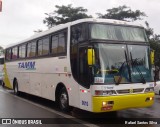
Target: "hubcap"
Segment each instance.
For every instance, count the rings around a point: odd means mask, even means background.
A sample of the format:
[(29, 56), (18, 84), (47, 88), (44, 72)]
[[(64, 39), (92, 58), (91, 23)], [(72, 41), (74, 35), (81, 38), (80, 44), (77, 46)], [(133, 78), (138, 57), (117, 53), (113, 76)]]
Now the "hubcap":
[(15, 93), (19, 92), (18, 91), (17, 82), (15, 85)]
[(64, 108), (66, 107), (68, 99), (67, 100), (67, 96), (66, 93), (62, 93), (60, 97), (61, 106)]

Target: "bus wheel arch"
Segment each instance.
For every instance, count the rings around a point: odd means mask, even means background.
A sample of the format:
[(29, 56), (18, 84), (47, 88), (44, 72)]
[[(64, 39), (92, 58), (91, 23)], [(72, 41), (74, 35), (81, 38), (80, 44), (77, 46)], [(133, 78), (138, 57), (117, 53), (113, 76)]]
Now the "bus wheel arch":
[(55, 96), (56, 102), (58, 105), (58, 106), (61, 110), (66, 112), (70, 110), (69, 102), (69, 98), (67, 90), (64, 84), (63, 83), (59, 83), (56, 88)]
[(14, 78), (13, 83), (13, 87), (14, 93), (15, 95), (19, 95), (19, 93), (18, 82), (16, 78)]

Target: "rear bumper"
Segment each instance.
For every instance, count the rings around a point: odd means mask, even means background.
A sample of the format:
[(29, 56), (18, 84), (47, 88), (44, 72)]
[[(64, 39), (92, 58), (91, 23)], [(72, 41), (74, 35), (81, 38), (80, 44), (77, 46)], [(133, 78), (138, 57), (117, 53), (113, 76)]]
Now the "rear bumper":
[[(93, 107), (92, 111), (95, 112), (106, 112), (120, 110), (132, 108), (136, 108), (147, 107), (151, 106), (154, 102), (154, 98), (153, 100), (146, 101), (146, 98), (153, 97), (154, 97), (154, 93), (145, 93), (141, 94), (133, 94), (127, 95), (111, 96), (104, 97), (102, 96), (99, 97), (95, 96), (97, 97), (92, 97), (92, 101)], [(113, 101), (114, 103), (112, 107), (108, 109), (104, 110), (102, 109), (103, 105), (102, 107), (102, 102), (107, 102), (109, 101)]]

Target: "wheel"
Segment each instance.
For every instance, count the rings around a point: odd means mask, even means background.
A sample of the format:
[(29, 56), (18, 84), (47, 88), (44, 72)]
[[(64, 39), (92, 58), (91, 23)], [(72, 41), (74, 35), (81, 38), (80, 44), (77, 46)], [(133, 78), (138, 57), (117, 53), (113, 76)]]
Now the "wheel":
[(60, 90), (59, 99), (59, 106), (62, 111), (68, 112), (69, 110), (69, 100), (67, 91), (65, 87), (64, 87)]
[(19, 95), (18, 83), (16, 79), (14, 82), (14, 93), (15, 95)]

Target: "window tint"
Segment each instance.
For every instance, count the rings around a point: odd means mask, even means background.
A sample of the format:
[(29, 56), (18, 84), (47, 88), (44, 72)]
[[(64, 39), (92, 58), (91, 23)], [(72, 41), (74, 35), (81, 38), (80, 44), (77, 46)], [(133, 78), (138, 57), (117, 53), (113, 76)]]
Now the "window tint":
[(6, 60), (10, 60), (11, 58), (11, 49), (7, 49), (6, 52)]
[(56, 36), (52, 36), (52, 53), (55, 54), (58, 52), (58, 35), (54, 35)]
[(30, 42), (32, 43), (28, 43), (27, 50), (27, 57), (32, 57), (36, 56), (36, 42)]
[(26, 54), (26, 45), (23, 45), (19, 46), (19, 58), (25, 58)]
[(12, 48), (12, 59), (17, 59), (18, 52), (18, 48), (17, 47), (13, 47), (15, 48)]
[(43, 40), (43, 55), (47, 55), (49, 52), (49, 37), (45, 38)]
[(43, 48), (42, 44), (43, 46), (43, 41), (41, 40), (39, 40), (38, 43), (38, 56), (42, 55), (42, 46)]
[(65, 33), (60, 33), (59, 36), (59, 40), (58, 53), (64, 53), (65, 51)]
[(71, 31), (71, 44), (73, 44), (83, 41), (87, 39), (88, 35), (87, 32), (88, 34), (87, 30), (88, 28), (88, 24), (87, 23), (83, 23), (81, 24), (77, 24), (79, 25), (72, 26)]
[(66, 51), (67, 36), (67, 32), (65, 31), (61, 31), (63, 32), (57, 33), (57, 34), (52, 36), (52, 54), (59, 54), (67, 52)]
[(41, 40), (38, 41), (38, 56), (43, 55), (47, 55), (49, 52), (49, 37), (48, 37), (46, 38), (45, 38)]

